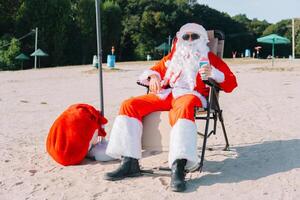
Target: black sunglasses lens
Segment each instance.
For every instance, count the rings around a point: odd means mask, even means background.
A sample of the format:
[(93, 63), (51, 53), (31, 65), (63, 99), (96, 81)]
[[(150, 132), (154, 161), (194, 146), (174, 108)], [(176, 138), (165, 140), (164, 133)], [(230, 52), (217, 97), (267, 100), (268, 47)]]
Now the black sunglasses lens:
[(193, 33), (192, 35), (191, 33), (191, 39), (194, 40), (199, 39), (201, 37), (197, 34)]
[(189, 40), (190, 35), (188, 34), (184, 34), (182, 37), (183, 40)]
[(184, 34), (182, 37), (183, 40), (189, 40), (191, 36), (191, 39), (192, 41), (200, 38), (200, 36), (198, 34), (194, 33), (190, 34)]

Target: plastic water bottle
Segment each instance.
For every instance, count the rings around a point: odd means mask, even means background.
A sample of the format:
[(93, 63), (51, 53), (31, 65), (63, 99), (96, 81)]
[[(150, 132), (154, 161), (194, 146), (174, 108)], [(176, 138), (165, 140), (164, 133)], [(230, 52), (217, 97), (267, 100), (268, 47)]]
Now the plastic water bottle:
[[(204, 57), (200, 58), (200, 62), (199, 65), (201, 69), (202, 67), (209, 64), (209, 59), (207, 57)], [(201, 79), (204, 80), (208, 80), (208, 76), (207, 78), (206, 74), (201, 73), (200, 76), (201, 74)]]

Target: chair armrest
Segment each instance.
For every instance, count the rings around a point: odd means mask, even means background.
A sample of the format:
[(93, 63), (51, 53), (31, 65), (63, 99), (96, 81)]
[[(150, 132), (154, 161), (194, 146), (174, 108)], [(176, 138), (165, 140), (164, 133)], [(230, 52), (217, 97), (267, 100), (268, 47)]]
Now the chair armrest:
[(146, 90), (147, 95), (149, 92), (149, 86), (140, 82), (141, 81), (137, 81), (136, 83), (141, 86), (146, 88), (147, 92)]
[[(209, 80), (204, 80), (203, 82), (211, 87), (214, 87), (217, 91), (221, 91), (222, 90), (219, 85), (214, 79), (210, 78), (207, 79)], [(141, 86), (146, 88), (147, 90), (147, 94), (149, 91), (149, 86), (140, 82), (141, 81), (137, 81), (136, 83)]]
[(218, 83), (213, 79), (212, 78), (208, 78), (208, 80), (204, 80), (203, 82), (211, 87), (213, 87), (217, 90), (219, 91), (222, 90)]
[(145, 84), (144, 84), (139, 81), (136, 82), (136, 83), (141, 86), (146, 87), (148, 90), (149, 86)]

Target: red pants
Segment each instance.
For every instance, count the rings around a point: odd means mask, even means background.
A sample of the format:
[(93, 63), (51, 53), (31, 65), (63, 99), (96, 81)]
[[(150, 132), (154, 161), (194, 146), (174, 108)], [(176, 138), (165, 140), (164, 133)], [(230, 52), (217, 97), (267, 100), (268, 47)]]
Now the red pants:
[(135, 118), (141, 121), (143, 117), (153, 112), (158, 111), (169, 111), (169, 120), (171, 127), (175, 124), (178, 119), (188, 119), (194, 122), (194, 108), (195, 106), (199, 107), (203, 106), (199, 98), (191, 94), (184, 95), (176, 99), (175, 100), (171, 94), (164, 100), (162, 100), (154, 94), (141, 95), (143, 96), (134, 97), (124, 101), (121, 106), (119, 114), (124, 115)]

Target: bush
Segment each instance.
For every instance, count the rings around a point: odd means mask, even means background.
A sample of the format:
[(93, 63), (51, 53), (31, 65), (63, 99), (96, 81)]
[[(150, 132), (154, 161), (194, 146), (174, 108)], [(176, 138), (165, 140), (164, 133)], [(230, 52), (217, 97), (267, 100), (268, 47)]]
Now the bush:
[[(0, 47), (2, 47), (0, 50), (0, 70), (16, 70), (20, 69), (20, 66), (17, 60), (15, 60), (15, 57), (19, 54), (20, 50), (20, 43), (16, 38), (12, 38), (10, 41), (10, 42), (7, 40), (0, 40)], [(1, 46), (3, 46), (9, 43), (9, 45), (4, 47)]]

